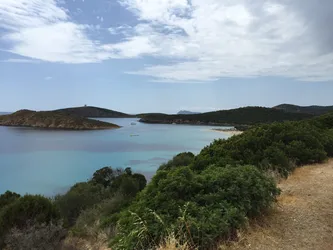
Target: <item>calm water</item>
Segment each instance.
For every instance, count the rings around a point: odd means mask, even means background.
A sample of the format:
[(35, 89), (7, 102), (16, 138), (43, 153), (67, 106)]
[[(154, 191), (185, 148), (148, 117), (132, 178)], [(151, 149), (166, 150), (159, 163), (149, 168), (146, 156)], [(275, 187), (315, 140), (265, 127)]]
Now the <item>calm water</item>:
[[(144, 173), (148, 178), (152, 176), (161, 163), (165, 162), (180, 152), (187, 151), (197, 153), (216, 138), (226, 138), (227, 135), (208, 130), (212, 127), (202, 126), (174, 125), (154, 125), (138, 123), (136, 119), (100, 119), (124, 126), (116, 130), (88, 131), (55, 131), (39, 130), (26, 128), (0, 127), (0, 193), (9, 190), (23, 194), (27, 193), (51, 195), (62, 192), (75, 183), (89, 179), (94, 171), (105, 166), (120, 167), (131, 167), (134, 171)], [(130, 124), (136, 121), (136, 125)]]

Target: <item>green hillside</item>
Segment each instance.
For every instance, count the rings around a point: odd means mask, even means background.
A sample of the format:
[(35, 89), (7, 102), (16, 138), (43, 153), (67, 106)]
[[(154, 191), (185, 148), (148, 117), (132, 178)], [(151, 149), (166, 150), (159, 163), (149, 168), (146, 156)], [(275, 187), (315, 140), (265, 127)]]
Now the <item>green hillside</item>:
[(286, 111), (286, 112), (299, 113), (309, 114), (316, 115), (321, 115), (326, 113), (333, 112), (333, 106), (318, 106), (314, 105), (310, 106), (301, 106), (289, 104), (282, 104), (274, 107), (273, 108)]
[(80, 116), (82, 117), (101, 118), (123, 118), (134, 117), (131, 115), (116, 111), (103, 108), (88, 106), (84, 106), (82, 107), (77, 107), (55, 110), (55, 112), (59, 112), (67, 114)]
[(313, 117), (313, 114), (294, 113), (286, 112), (282, 110), (270, 108), (258, 107), (245, 107), (241, 108), (229, 110), (225, 110), (189, 115), (177, 115), (155, 114), (141, 114), (140, 116), (141, 120), (140, 121), (145, 123), (178, 124), (186, 124), (209, 125), (250, 125), (262, 123), (267, 123), (287, 121), (294, 121), (306, 119)]

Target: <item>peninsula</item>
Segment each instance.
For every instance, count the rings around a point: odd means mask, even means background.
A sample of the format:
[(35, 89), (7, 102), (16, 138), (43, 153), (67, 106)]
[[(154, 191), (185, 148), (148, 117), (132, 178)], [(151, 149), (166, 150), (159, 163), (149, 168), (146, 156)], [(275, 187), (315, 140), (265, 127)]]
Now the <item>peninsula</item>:
[(312, 118), (315, 115), (304, 113), (297, 113), (287, 112), (283, 110), (273, 108), (257, 107), (246, 107), (242, 108), (227, 110), (223, 110), (198, 114), (176, 115), (159, 114), (155, 113), (147, 114), (140, 114), (140, 122), (146, 123), (159, 124), (184, 124), (199, 125), (222, 126), (237, 126), (241, 125), (246, 127), (258, 124), (263, 124), (268, 123), (288, 121), (295, 121)]
[(108, 129), (112, 129), (119, 128), (119, 126), (114, 124), (95, 120), (90, 119), (78, 116), (72, 115), (67, 114), (54, 111), (42, 111), (38, 112), (29, 110), (21, 110), (9, 115), (0, 115), (0, 126), (7, 126), (28, 127), (48, 129), (74, 130), (91, 130)]

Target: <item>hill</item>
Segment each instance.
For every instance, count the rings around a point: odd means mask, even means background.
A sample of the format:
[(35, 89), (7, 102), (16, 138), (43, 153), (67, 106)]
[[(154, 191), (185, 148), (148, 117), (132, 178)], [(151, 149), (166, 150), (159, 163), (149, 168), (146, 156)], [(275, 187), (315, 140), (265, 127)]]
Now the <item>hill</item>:
[(246, 108), (241, 108), (229, 110), (225, 110), (189, 115), (177, 115), (155, 114), (144, 114), (140, 115), (140, 122), (149, 123), (174, 124), (183, 124), (206, 125), (219, 125), (223, 126), (232, 125), (230, 126), (239, 125), (252, 125), (262, 123), (267, 123), (287, 121), (293, 121), (311, 118), (314, 115), (310, 114), (298, 113), (292, 113), (277, 109), (260, 107), (244, 107)]
[(39, 128), (73, 130), (89, 130), (106, 129), (119, 128), (119, 126), (114, 124), (109, 123), (100, 121), (92, 120), (78, 116), (70, 115), (52, 111), (43, 111), (39, 112), (28, 110), (21, 110), (9, 115), (4, 115), (0, 116), (0, 126), (15, 126), (30, 127)]
[(200, 114), (200, 112), (195, 112), (184, 110), (179, 111), (177, 114), (180, 115), (189, 115), (196, 114)]
[(301, 106), (289, 104), (283, 104), (273, 107), (273, 108), (286, 111), (287, 112), (298, 113), (302, 113), (316, 115), (321, 115), (326, 113), (333, 112), (333, 106), (318, 106), (314, 105), (310, 106)]
[(131, 115), (116, 111), (97, 107), (87, 106), (83, 106), (85, 107), (77, 107), (61, 109), (55, 110), (55, 112), (58, 112), (66, 114), (79, 116), (83, 117), (100, 118), (123, 118), (134, 117)]

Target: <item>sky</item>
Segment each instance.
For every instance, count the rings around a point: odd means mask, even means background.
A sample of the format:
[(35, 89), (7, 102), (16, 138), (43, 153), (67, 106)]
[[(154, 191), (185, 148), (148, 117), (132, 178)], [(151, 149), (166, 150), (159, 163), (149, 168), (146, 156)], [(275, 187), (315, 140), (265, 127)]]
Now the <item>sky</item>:
[(332, 105), (333, 83), (333, 0), (327, 0), (172, 0), (0, 0), (0, 111), (13, 111), (21, 109), (45, 110), (86, 105), (97, 106), (129, 113), (156, 112), (174, 113), (184, 109), (201, 112), (247, 106), (263, 106), (270, 107), (283, 103), (303, 105)]

